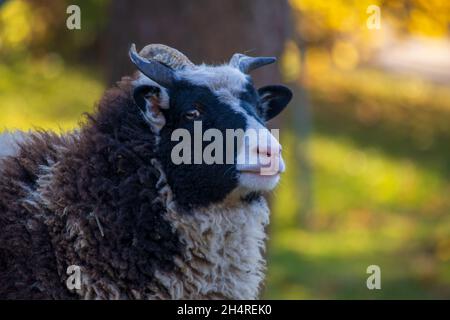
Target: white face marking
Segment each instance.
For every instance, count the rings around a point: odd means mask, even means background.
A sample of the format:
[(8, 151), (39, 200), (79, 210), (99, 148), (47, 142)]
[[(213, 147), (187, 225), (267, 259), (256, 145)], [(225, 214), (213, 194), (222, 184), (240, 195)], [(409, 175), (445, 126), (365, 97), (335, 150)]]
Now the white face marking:
[(233, 95), (239, 94), (248, 82), (248, 77), (239, 70), (231, 66), (227, 65), (215, 66), (201, 65), (194, 68), (185, 69), (177, 71), (177, 76), (182, 80), (188, 81), (196, 85), (208, 87), (211, 91), (215, 92), (225, 90), (229, 92)]

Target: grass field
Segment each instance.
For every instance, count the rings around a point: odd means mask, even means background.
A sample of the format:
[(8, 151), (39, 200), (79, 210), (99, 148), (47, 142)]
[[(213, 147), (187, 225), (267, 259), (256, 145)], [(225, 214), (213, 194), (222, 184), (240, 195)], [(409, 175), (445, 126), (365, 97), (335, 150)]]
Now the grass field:
[[(300, 143), (290, 128), (282, 129), (281, 136), (287, 160), (288, 170), (275, 194), (268, 252), (268, 277), (264, 297), (277, 299), (344, 298), (450, 298), (450, 175), (449, 92), (448, 88), (372, 71), (347, 74), (333, 74), (324, 79), (311, 77), (310, 91), (314, 114), (314, 130), (309, 144), (312, 169), (313, 210), (307, 220), (299, 214), (298, 179), (302, 178), (302, 172), (298, 172), (294, 152)], [(34, 126), (55, 129), (68, 129), (76, 126), (82, 112), (90, 110), (101, 95), (104, 85), (92, 71), (79, 68), (68, 68), (55, 57), (33, 62), (34, 68), (30, 69), (23, 65), (0, 65), (0, 128), (30, 129)], [(366, 288), (366, 267), (372, 264), (380, 265), (382, 274), (382, 289), (371, 291)]]
[[(314, 123), (309, 149), (312, 172), (313, 211), (308, 217), (299, 215), (298, 179), (302, 179), (302, 172), (298, 172), (293, 153), (300, 143), (290, 132), (282, 131), (281, 136), (288, 159), (288, 171), (274, 197), (273, 221), (269, 246), (268, 282), (265, 297), (293, 299), (302, 298), (372, 299), (383, 298), (450, 298), (450, 91), (448, 87), (430, 84), (414, 78), (390, 75), (371, 70), (361, 70), (350, 73), (326, 72), (326, 77), (311, 73), (308, 86), (311, 95)], [(373, 264), (380, 266), (382, 277), (382, 290), (368, 290), (366, 286), (366, 268)]]
[[(291, 157), (288, 166), (289, 170), (276, 193), (272, 221), (271, 236), (268, 253), (268, 282), (265, 298), (287, 299), (310, 298), (450, 298), (450, 217), (449, 182), (432, 169), (417, 165), (412, 159), (400, 159), (370, 147), (360, 147), (350, 140), (342, 139), (315, 133), (311, 142), (311, 156), (313, 164), (313, 178), (314, 210), (307, 222), (299, 216), (295, 182), (291, 170), (294, 166)], [(382, 290), (371, 291), (366, 288), (366, 268), (373, 264), (380, 266), (382, 274)]]

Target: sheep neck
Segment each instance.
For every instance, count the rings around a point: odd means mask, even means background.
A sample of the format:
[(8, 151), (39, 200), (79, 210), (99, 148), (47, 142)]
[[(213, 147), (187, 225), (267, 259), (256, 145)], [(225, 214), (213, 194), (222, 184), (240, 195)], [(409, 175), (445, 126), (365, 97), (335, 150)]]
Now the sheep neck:
[(171, 224), (185, 247), (183, 256), (176, 257), (175, 261), (179, 271), (174, 274), (158, 272), (154, 276), (167, 290), (173, 299), (188, 298), (219, 298), (254, 299), (258, 297), (265, 270), (265, 262), (264, 255), (266, 234), (265, 229), (269, 221), (269, 209), (264, 198), (260, 197), (251, 202), (239, 201), (227, 201), (204, 208), (197, 209), (181, 215), (159, 163), (155, 159), (153, 163), (160, 171), (159, 194), (167, 209), (166, 218)]

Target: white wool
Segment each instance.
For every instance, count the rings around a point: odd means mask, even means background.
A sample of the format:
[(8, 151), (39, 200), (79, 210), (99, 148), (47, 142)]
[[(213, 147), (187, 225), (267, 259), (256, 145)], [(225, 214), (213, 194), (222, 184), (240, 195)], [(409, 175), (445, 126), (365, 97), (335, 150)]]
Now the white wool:
[(239, 70), (229, 65), (212, 66), (203, 64), (192, 68), (187, 68), (177, 71), (176, 75), (180, 78), (196, 85), (208, 87), (213, 93), (224, 89), (234, 95), (240, 93), (245, 87), (249, 80), (247, 76)]
[(25, 140), (27, 135), (27, 133), (21, 131), (17, 131), (13, 132), (6, 131), (1, 134), (0, 135), (0, 158), (9, 156), (13, 156), (16, 155), (19, 149), (19, 144)]
[[(158, 272), (155, 276), (158, 280), (168, 291), (171, 299), (180, 299), (211, 298), (257, 299), (264, 276), (265, 261), (263, 256), (266, 236), (265, 229), (269, 222), (269, 211), (266, 201), (262, 198), (258, 201), (247, 203), (240, 201), (226, 201), (202, 209), (198, 209), (191, 213), (180, 213), (176, 208), (176, 204), (173, 200), (170, 188), (165, 182), (165, 177), (162, 171), (159, 185), (165, 185), (160, 190), (160, 197), (165, 201), (167, 209), (166, 217), (178, 234), (185, 248), (183, 255), (175, 260), (182, 274)], [(155, 167), (160, 168), (159, 164), (154, 160)]]

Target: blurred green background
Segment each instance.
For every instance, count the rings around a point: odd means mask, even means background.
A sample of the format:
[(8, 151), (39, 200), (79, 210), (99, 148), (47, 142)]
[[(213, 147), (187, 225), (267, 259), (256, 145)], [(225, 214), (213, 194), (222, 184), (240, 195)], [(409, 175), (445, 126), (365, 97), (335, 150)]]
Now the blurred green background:
[[(162, 42), (182, 50), (196, 62), (223, 62), (234, 52), (280, 56), (279, 68), (255, 73), (259, 83), (286, 82), (294, 89), (296, 98), (285, 115), (270, 125), (279, 127), (288, 169), (272, 199), (273, 214), (268, 245), (268, 275), (263, 297), (272, 299), (337, 299), (450, 298), (450, 3), (445, 0), (344, 1), (338, 0), (244, 1), (138, 1), (133, 3), (121, 0), (78, 1), (56, 0), (0, 1), (0, 130), (43, 128), (63, 131), (77, 126), (83, 112), (91, 110), (106, 88), (132, 69), (126, 54), (130, 42), (137, 42), (139, 47), (152, 42)], [(81, 7), (81, 30), (66, 29), (67, 6), (74, 3)], [(381, 267), (381, 290), (368, 290), (366, 269), (370, 264)], [(370, 4), (380, 7), (380, 28), (369, 28), (366, 21), (374, 16)]]

